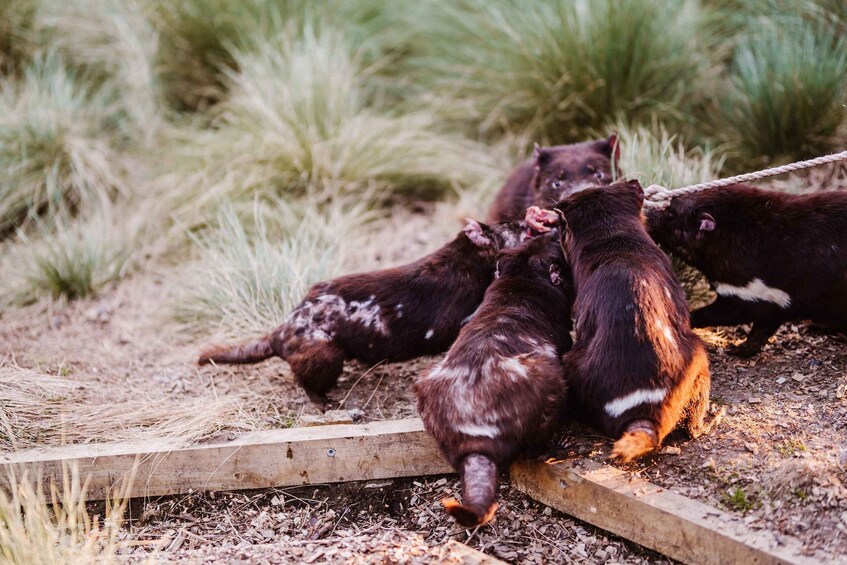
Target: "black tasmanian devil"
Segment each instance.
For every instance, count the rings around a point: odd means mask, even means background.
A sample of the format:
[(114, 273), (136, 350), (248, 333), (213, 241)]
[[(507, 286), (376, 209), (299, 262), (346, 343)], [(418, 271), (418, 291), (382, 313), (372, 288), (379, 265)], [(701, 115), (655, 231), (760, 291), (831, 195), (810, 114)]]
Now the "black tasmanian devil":
[(209, 363), (255, 363), (277, 355), (287, 361), (297, 381), (315, 403), (329, 404), (327, 393), (336, 383), (346, 358), (373, 364), (382, 361), (399, 361), (444, 351), (453, 343), (463, 323), (467, 322), (481, 302), (486, 289), (494, 278), (496, 257), (499, 250), (518, 244), (525, 235), (525, 225), (519, 222), (501, 223), (490, 227), (469, 219), (464, 229), (454, 240), (435, 252), (409, 265), (366, 273), (348, 275), (314, 285), (300, 304), (275, 331), (253, 342), (234, 346), (214, 347), (202, 353), (198, 361), (201, 365)]
[(434, 436), (448, 460), (461, 475), (462, 503), (452, 499), (444, 501), (445, 509), (461, 524), (469, 527), (490, 521), (497, 507), (498, 474), (522, 453), (532, 455), (542, 451), (557, 427), (566, 391), (560, 356), (571, 347), (570, 329), (571, 276), (555, 234), (548, 234), (525, 243), (520, 247), (501, 252), (499, 259), (499, 276), (489, 288), (476, 315), (463, 329), (444, 360), (416, 383), (419, 412), (428, 431)]
[(575, 407), (582, 417), (616, 440), (611, 457), (627, 462), (659, 447), (664, 438), (680, 423), (694, 438), (708, 431), (719, 417), (708, 418), (710, 383), (709, 367), (704, 345), (690, 328), (688, 307), (685, 295), (674, 275), (667, 257), (648, 236), (642, 222), (643, 191), (637, 180), (581, 191), (556, 205), (556, 213), (530, 219), (551, 222), (559, 215), (565, 254), (572, 267), (576, 293), (574, 308), (576, 339), (573, 350), (565, 356), (565, 369)]
[(616, 168), (620, 153), (616, 134), (612, 134), (610, 138), (567, 145), (536, 147), (532, 158), (524, 162), (514, 169), (496, 197), (487, 217), (488, 222), (523, 219), (526, 208), (532, 205), (551, 206), (571, 193), (587, 187), (611, 183), (613, 161)]
[(704, 274), (716, 292), (718, 298), (709, 305), (694, 311), (691, 317), (693, 327), (753, 324), (746, 341), (733, 352), (746, 356), (757, 354), (784, 321), (807, 320), (847, 331), (847, 192), (827, 192), (805, 195), (792, 195), (741, 185), (734, 185), (673, 198), (668, 209), (647, 211), (648, 231), (658, 243), (685, 260)]

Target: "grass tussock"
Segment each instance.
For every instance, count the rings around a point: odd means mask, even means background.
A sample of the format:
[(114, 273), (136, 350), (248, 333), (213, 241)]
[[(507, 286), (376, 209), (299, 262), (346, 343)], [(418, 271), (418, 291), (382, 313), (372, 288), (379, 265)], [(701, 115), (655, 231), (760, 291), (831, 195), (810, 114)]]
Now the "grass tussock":
[(150, 142), (163, 118), (164, 106), (164, 92), (157, 66), (159, 50), (159, 32), (153, 25), (151, 7), (147, 3), (131, 0), (95, 0), (91, 2), (42, 2), (38, 16), (40, 31), (50, 37), (51, 46), (59, 51), (75, 67), (85, 71), (94, 82), (114, 91), (116, 102), (124, 118), (118, 122), (127, 134)]
[(153, 20), (161, 35), (161, 48), (158, 55), (158, 63), (170, 103), (178, 110), (205, 110), (224, 98), (226, 93), (225, 72), (239, 68), (233, 52), (249, 45), (260, 44), (277, 36), (286, 25), (301, 26), (309, 12), (306, 1), (294, 0), (282, 2), (274, 0), (187, 0), (176, 2), (157, 0), (154, 4)]
[[(0, 561), (12, 565), (46, 565), (60, 563), (111, 563), (117, 561), (119, 552), (127, 545), (123, 530), (124, 518), (129, 500), (131, 478), (125, 481), (105, 504), (105, 514), (101, 516), (90, 514), (85, 501), (86, 482), (81, 479), (76, 468), (70, 469), (64, 468), (62, 485), (50, 484), (46, 493), (39, 478), (27, 475), (4, 477), (3, 481), (9, 484), (9, 490), (0, 489)], [(153, 540), (150, 546), (162, 545), (162, 540)]]
[(283, 2), (276, 0), (189, 0), (170, 2), (156, 1), (152, 19), (160, 35), (159, 65), (170, 103), (176, 110), (208, 110), (226, 97), (228, 89), (226, 73), (239, 70), (238, 52), (254, 50), (287, 34), (297, 34), (312, 29), (328, 30), (343, 40), (352, 48), (361, 49), (363, 58), (381, 88), (393, 92), (396, 100), (404, 100), (407, 82), (401, 77), (409, 68), (403, 64), (412, 54), (421, 52), (426, 42), (424, 30), (409, 24), (416, 16), (426, 16), (427, 6), (391, 3), (380, 0), (325, 0), (319, 3), (291, 0)]
[(174, 306), (176, 319), (192, 329), (231, 337), (263, 332), (278, 325), (291, 308), (299, 303), (311, 284), (334, 277), (342, 272), (357, 238), (363, 216), (355, 207), (340, 203), (326, 207), (291, 205), (283, 201), (272, 203), (257, 203), (251, 218), (242, 218), (233, 206), (222, 209), (218, 222), (221, 228), (195, 237), (198, 259), (184, 275), (183, 291), (177, 295)]
[(36, 43), (36, 16), (39, 0), (0, 0), (0, 77), (12, 75), (28, 62)]
[(66, 68), (55, 53), (39, 57), (25, 71), (21, 80), (5, 79), (0, 82), (0, 237), (7, 235), (15, 228), (24, 227), (40, 216), (73, 215), (77, 210), (107, 203), (112, 195), (124, 186), (117, 153), (113, 147), (113, 101), (107, 94), (85, 85)]
[(723, 120), (728, 138), (737, 154), (746, 162), (769, 162), (807, 158), (825, 153), (843, 141), (837, 134), (847, 118), (847, 36), (824, 27), (800, 20), (785, 22), (781, 25), (766, 26), (751, 32), (741, 39), (735, 53), (731, 71), (730, 86), (722, 103)]
[(614, 129), (618, 134), (621, 151), (620, 166), (622, 172), (626, 177), (638, 179), (645, 187), (651, 184), (657, 184), (672, 189), (703, 182), (718, 178), (723, 164), (723, 158), (720, 153), (710, 148), (693, 147), (687, 149), (682, 140), (670, 133), (663, 125), (655, 123), (650, 126), (630, 126), (620, 123)]
[(20, 234), (19, 240), (8, 246), (7, 255), (4, 261), (3, 288), (0, 292), (0, 301), (8, 303), (29, 304), (44, 296), (66, 299), (83, 298), (96, 293), (107, 285), (126, 276), (133, 269), (131, 235), (124, 224), (110, 212), (100, 212), (82, 221), (73, 221), (57, 218), (52, 226), (40, 222), (32, 235)]
[(182, 164), (182, 171), (165, 179), (167, 209), (186, 225), (195, 226), (210, 218), (202, 216), (205, 206), (215, 207), (222, 200), (249, 201), (256, 195), (316, 196), (325, 199), (351, 195), (377, 203), (404, 195), (433, 198), (481, 182), (498, 168), (479, 146), (457, 135), (443, 133), (429, 112), (394, 115), (375, 103), (367, 83), (368, 69), (363, 67), (362, 53), (351, 48), (342, 35), (310, 29), (290, 33), (255, 50), (235, 53), (238, 70), (227, 74), (229, 97), (215, 109), (214, 130), (176, 130), (179, 148), (175, 159)]
[(702, 10), (697, 2), (625, 1), (604, 0), (600, 2), (549, 0), (527, 4), (507, 2), (470, 2), (442, 5), (442, 18), (434, 28), (433, 54), (420, 63), (422, 80), (433, 85), (433, 90), (451, 92), (458, 103), (445, 102), (446, 110), (458, 109), (457, 118), (471, 116), (478, 124), (483, 133), (498, 130), (515, 131), (528, 127), (540, 137), (557, 142), (580, 139), (591, 129), (600, 129), (621, 114), (634, 121), (656, 110), (670, 115), (696, 103), (697, 93), (708, 90), (704, 80), (711, 75), (714, 64), (703, 47), (705, 42)]

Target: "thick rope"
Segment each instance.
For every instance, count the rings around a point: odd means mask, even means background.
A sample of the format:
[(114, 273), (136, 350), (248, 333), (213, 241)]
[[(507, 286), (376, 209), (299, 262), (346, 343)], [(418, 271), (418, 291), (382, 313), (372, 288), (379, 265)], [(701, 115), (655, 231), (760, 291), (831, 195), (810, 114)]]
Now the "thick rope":
[(644, 207), (663, 209), (669, 206), (671, 199), (677, 196), (694, 193), (714, 188), (724, 187), (729, 185), (757, 180), (790, 172), (840, 161), (847, 160), (847, 150), (838, 153), (798, 162), (717, 180), (701, 183), (673, 190), (668, 189), (659, 185), (650, 185), (645, 190)]

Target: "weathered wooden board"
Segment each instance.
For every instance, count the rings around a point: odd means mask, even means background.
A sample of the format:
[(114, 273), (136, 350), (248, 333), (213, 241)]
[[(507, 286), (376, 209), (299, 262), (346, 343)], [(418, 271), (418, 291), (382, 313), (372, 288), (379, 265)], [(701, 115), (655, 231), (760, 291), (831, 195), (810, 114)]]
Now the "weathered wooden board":
[(77, 445), (59, 448), (29, 450), (0, 456), (0, 487), (7, 484), (10, 471), (15, 471), (18, 476), (27, 469), (32, 477), (38, 472), (45, 482), (52, 480), (61, 483), (63, 468), (78, 467), (80, 477), (89, 477), (88, 500), (102, 499), (134, 471), (132, 497), (149, 497), (195, 491), (248, 489), (428, 475), (453, 472), (451, 468), (441, 456), (435, 442), (425, 431), (419, 418), (354, 425), (333, 425), (252, 432), (240, 435), (232, 441), (183, 447), (161, 442)]
[[(102, 499), (133, 475), (132, 497), (150, 497), (196, 491), (249, 489), (443, 474), (453, 472), (418, 418), (356, 425), (345, 424), (263, 431), (239, 435), (232, 440), (185, 447), (162, 441), (135, 443), (78, 445), (59, 448), (29, 450), (0, 456), (0, 488), (7, 486), (11, 473), (39, 475), (44, 482), (61, 481), (64, 470), (76, 467), (81, 477), (88, 477), (87, 499)], [(616, 468), (589, 460), (547, 463), (530, 461), (516, 463), (511, 470), (511, 483), (534, 499), (641, 545), (687, 563), (816, 563), (833, 560), (829, 555), (805, 555), (798, 539), (750, 529), (740, 520), (720, 510), (665, 490)], [(483, 554), (469, 557), (487, 559), (495, 560)]]
[(720, 510), (666, 490), (614, 467), (589, 461), (569, 462), (548, 462), (528, 461), (515, 464), (511, 469), (512, 484), (532, 498), (591, 524), (683, 562), (701, 564), (722, 564), (734, 563), (757, 564), (787, 563), (806, 564), (832, 562), (833, 557), (804, 554), (802, 544), (794, 538), (751, 529), (740, 520)]

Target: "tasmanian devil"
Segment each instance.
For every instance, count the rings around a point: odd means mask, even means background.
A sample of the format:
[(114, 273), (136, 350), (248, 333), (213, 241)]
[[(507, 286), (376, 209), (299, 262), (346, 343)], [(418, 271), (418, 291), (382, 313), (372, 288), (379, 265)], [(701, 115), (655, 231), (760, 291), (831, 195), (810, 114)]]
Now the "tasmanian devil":
[(275, 331), (253, 342), (229, 347), (215, 347), (201, 354), (198, 363), (255, 363), (276, 355), (286, 360), (297, 380), (314, 403), (329, 403), (326, 393), (337, 383), (345, 359), (356, 359), (368, 363), (403, 360), (444, 351), (453, 343), (461, 327), (473, 314), (494, 276), (498, 250), (516, 245), (524, 236), (523, 224), (516, 222), (488, 226), (469, 219), (464, 229), (455, 239), (430, 255), (408, 265), (366, 273), (348, 275), (314, 285), (300, 304)]
[(476, 315), (463, 329), (444, 359), (416, 384), (419, 411), (427, 429), (436, 439), (446, 457), (461, 476), (462, 504), (452, 499), (444, 501), (445, 509), (462, 525), (470, 527), (490, 521), (497, 507), (498, 474), (522, 453), (532, 454), (543, 449), (555, 430), (566, 392), (560, 357), (571, 345), (570, 330), (571, 276), (555, 234), (549, 234), (526, 242), (520, 247), (503, 251), (499, 256), (499, 276), (488, 289)]
[(616, 168), (620, 153), (616, 134), (612, 134), (608, 139), (565, 145), (545, 147), (536, 147), (532, 158), (526, 161), (513, 170), (498, 194), (488, 214), (487, 221), (491, 222), (521, 219), (530, 205), (551, 206), (569, 194), (587, 187), (608, 184), (612, 181), (612, 162), (614, 158)]
[(655, 240), (702, 272), (716, 291), (717, 299), (709, 305), (694, 311), (691, 316), (693, 327), (753, 324), (746, 341), (733, 352), (746, 356), (757, 354), (784, 321), (808, 320), (842, 330), (847, 329), (847, 192), (827, 192), (805, 195), (792, 195), (760, 189), (745, 185), (734, 185), (673, 198), (667, 210), (647, 212), (647, 228)]
[(657, 448), (669, 432), (681, 422), (693, 438), (705, 433), (716, 423), (717, 418), (708, 419), (710, 376), (706, 352), (701, 340), (691, 331), (685, 294), (675, 278), (668, 258), (649, 237), (642, 223), (643, 190), (636, 180), (578, 192), (555, 206), (563, 235), (562, 245), (573, 272), (576, 295), (574, 307), (576, 338), (573, 350), (564, 357), (565, 368), (576, 410), (604, 433), (616, 439), (611, 457), (627, 462)]

